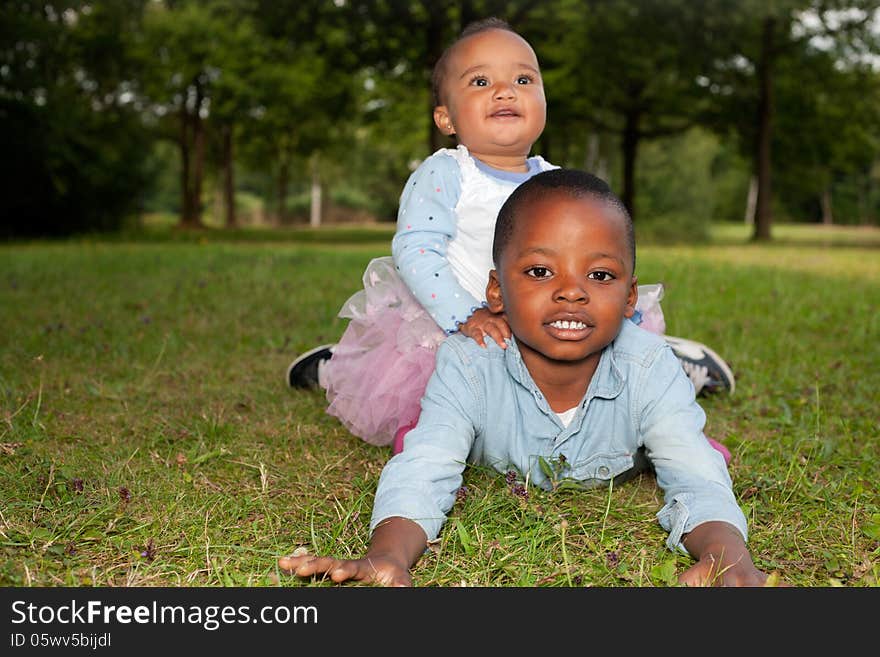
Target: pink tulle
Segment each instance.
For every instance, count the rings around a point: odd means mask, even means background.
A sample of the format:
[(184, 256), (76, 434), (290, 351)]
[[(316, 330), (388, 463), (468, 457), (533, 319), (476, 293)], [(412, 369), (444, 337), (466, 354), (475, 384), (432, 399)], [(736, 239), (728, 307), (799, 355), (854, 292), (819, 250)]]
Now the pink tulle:
[(651, 284), (638, 286), (638, 298), (635, 309), (641, 313), (641, 320), (638, 325), (642, 328), (659, 335), (665, 334), (665, 320), (660, 303), (664, 293), (664, 288), (662, 283)]
[(338, 418), (349, 431), (371, 444), (382, 445), (392, 443), (399, 427), (415, 423), (420, 411), (420, 401), (434, 367), (435, 353), (445, 334), (416, 300), (397, 274), (391, 258), (385, 257), (372, 260), (363, 274), (364, 289), (351, 297), (340, 311), (339, 316), (350, 320), (342, 337), (334, 349), (333, 356), (324, 366), (322, 377), (327, 389), (328, 413)]

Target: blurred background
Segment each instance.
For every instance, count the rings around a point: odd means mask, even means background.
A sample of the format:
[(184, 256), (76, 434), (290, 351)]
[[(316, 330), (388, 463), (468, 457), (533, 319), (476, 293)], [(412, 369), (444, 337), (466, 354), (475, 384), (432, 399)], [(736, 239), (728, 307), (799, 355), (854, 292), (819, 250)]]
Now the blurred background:
[(555, 164), (586, 169), (606, 178), (634, 214), (640, 240), (695, 241), (705, 239), (711, 222), (747, 223), (753, 240), (771, 240), (773, 223), (877, 226), (880, 215), (880, 0), (827, 1), (783, 0), (3, 0), (0, 9), (0, 238), (11, 239), (143, 230), (154, 227), (226, 230), (362, 224), (393, 225), (402, 184), (418, 162), (449, 142), (432, 126), (429, 77), (434, 62), (467, 22), (489, 16), (503, 17), (534, 46), (541, 64), (548, 103), (548, 126), (533, 150)]

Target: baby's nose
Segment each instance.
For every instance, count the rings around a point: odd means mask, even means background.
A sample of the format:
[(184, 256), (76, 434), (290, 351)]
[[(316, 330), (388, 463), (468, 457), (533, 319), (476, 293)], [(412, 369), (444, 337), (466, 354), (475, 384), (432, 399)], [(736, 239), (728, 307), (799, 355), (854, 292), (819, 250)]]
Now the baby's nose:
[(507, 99), (514, 98), (516, 95), (515, 90), (513, 85), (507, 82), (501, 82), (496, 85), (495, 93), (494, 95), (496, 99)]

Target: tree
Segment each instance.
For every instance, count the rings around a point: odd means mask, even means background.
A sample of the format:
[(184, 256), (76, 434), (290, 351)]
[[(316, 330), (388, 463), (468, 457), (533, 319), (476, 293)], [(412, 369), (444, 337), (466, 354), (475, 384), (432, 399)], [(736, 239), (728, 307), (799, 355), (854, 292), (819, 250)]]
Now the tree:
[(248, 0), (217, 0), (211, 4), (211, 11), (215, 19), (224, 23), (224, 29), (212, 37), (216, 44), (217, 72), (213, 85), (212, 101), (210, 107), (209, 124), (213, 131), (222, 179), (221, 184), (226, 228), (233, 228), (237, 226), (235, 194), (235, 165), (236, 141), (244, 126), (258, 106), (259, 100), (251, 81), (253, 75), (269, 62), (269, 49), (266, 42), (261, 38), (249, 12), (253, 10), (253, 3)]
[(142, 91), (150, 102), (159, 127), (159, 134), (174, 141), (178, 146), (181, 164), (181, 227), (202, 228), (202, 190), (205, 173), (206, 123), (226, 55), (223, 46), (230, 41), (222, 37), (237, 30), (237, 16), (226, 11), (227, 6), (205, 0), (167, 0), (151, 3), (146, 13), (144, 31), (139, 50), (147, 72), (142, 79)]
[(867, 180), (880, 143), (880, 75), (869, 67), (854, 60), (842, 65), (836, 53), (825, 49), (810, 47), (781, 61), (776, 80), (778, 103), (773, 141), (776, 207), (793, 215), (830, 224), (839, 221), (853, 223), (866, 218), (855, 214), (865, 210), (847, 202), (843, 190), (836, 204), (834, 188), (846, 189), (854, 181)]
[(263, 42), (264, 62), (247, 77), (255, 103), (243, 128), (247, 160), (252, 166), (272, 170), (275, 180), (276, 215), (279, 222), (289, 222), (286, 200), (291, 179), (308, 180), (317, 187), (323, 185), (322, 174), (328, 154), (338, 154), (341, 161), (349, 156), (351, 134), (356, 128), (356, 111), (354, 104), (359, 65), (356, 44), (362, 36), (350, 30), (344, 18), (347, 14), (347, 4), (315, 0), (270, 2), (257, 0), (250, 15)]
[(131, 80), (137, 75), (129, 47), (132, 35), (138, 31), (141, 3), (135, 0), (80, 2), (73, 1), (33, 2), (21, 0), (0, 4), (0, 132), (5, 150), (0, 166), (0, 194), (4, 206), (2, 232), (9, 236), (69, 235), (87, 231), (116, 229), (137, 210), (150, 174), (144, 164), (149, 142), (131, 92)]
[(717, 32), (718, 43), (725, 43), (729, 56), (717, 60), (714, 70), (707, 78), (706, 86), (718, 100), (714, 123), (733, 126), (744, 148), (750, 150), (758, 189), (755, 210), (753, 239), (757, 241), (771, 240), (772, 221), (774, 124), (777, 118), (778, 73), (783, 69), (793, 70), (792, 61), (801, 60), (805, 51), (818, 39), (836, 40), (840, 50), (866, 41), (866, 35), (879, 5), (875, 0), (854, 0), (847, 2), (816, 0), (738, 0), (709, 3), (708, 9), (726, 29)]
[(555, 135), (563, 134), (569, 139), (575, 125), (584, 133), (604, 132), (615, 135), (619, 140), (622, 164), (622, 200), (632, 215), (636, 217), (636, 166), (640, 142), (644, 140), (680, 134), (695, 124), (708, 97), (699, 84), (700, 77), (709, 67), (713, 50), (710, 36), (712, 31), (700, 4), (682, 0), (599, 0), (588, 3), (586, 11), (582, 1), (561, 2), (555, 23), (546, 23), (557, 34), (545, 37), (542, 59), (546, 64), (550, 119)]

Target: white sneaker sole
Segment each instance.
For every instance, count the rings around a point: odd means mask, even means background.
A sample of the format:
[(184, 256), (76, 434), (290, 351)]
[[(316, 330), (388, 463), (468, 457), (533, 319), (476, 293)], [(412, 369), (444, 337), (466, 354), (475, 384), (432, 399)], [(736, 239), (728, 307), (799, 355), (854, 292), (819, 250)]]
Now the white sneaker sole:
[(675, 346), (674, 350), (688, 357), (692, 360), (696, 362), (700, 360), (704, 353), (709, 355), (714, 361), (730, 383), (729, 394), (733, 394), (735, 390), (735, 377), (726, 362), (714, 350), (703, 344), (695, 341), (664, 335), (663, 337), (670, 346)]
[(323, 350), (328, 349), (332, 352), (332, 348), (336, 346), (336, 343), (330, 343), (318, 346), (298, 356), (287, 368), (285, 376), (285, 384), (289, 387), (294, 387), (290, 385), (290, 375), (293, 369), (300, 363), (315, 354)]

